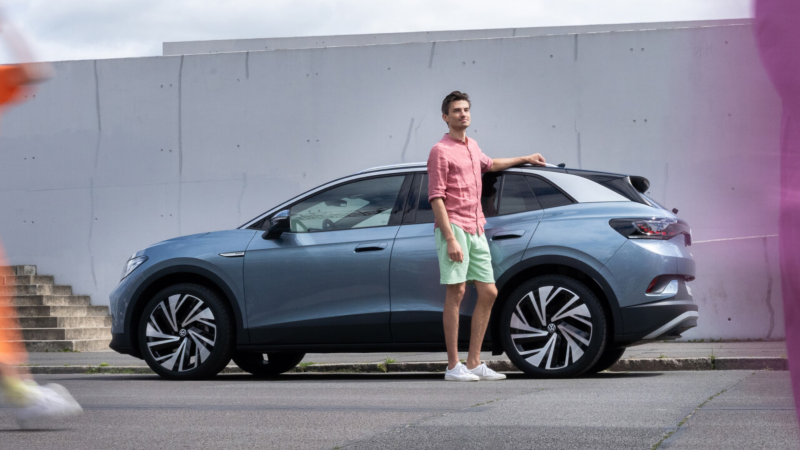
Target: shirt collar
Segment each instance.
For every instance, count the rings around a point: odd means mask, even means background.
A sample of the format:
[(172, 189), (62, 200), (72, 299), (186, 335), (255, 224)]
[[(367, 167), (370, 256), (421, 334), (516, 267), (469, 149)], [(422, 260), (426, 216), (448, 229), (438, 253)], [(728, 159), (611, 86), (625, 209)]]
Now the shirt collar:
[(450, 133), (445, 133), (443, 139), (443, 140), (447, 140), (463, 145), (468, 145), (469, 143), (469, 137), (465, 135), (465, 141), (463, 141), (463, 142), (453, 138), (448, 134)]

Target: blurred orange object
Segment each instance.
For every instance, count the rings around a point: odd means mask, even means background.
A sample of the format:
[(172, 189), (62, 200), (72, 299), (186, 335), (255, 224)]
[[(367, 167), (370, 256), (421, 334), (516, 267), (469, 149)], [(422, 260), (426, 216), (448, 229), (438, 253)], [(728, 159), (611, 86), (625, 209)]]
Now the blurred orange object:
[[(15, 292), (13, 286), (5, 284), (10, 281), (10, 277), (16, 275), (10, 270), (1, 242), (0, 245), (0, 364), (14, 365), (26, 362), (27, 356), (24, 346), (20, 343), (21, 339), (14, 301)], [(23, 85), (28, 81), (23, 67), (14, 65), (0, 66), (0, 108), (19, 99), (27, 88)]]
[(0, 107), (5, 106), (18, 100), (23, 93), (28, 89), (24, 84), (28, 81), (27, 76), (23, 68), (17, 65), (4, 65), (0, 67)]
[(21, 344), (21, 337), (19, 331), (19, 326), (16, 314), (16, 309), (13, 302), (14, 294), (13, 285), (5, 284), (11, 280), (8, 277), (14, 276), (6, 259), (3, 248), (0, 242), (0, 364), (13, 365), (25, 363), (27, 359), (27, 354), (23, 344)]

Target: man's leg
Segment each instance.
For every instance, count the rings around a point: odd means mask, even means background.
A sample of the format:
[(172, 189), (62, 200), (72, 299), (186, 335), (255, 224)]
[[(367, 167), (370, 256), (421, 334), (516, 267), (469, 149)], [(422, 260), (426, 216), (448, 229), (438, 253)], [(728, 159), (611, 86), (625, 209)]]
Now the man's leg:
[(497, 290), (494, 283), (486, 283), (478, 281), (474, 281), (477, 290), (478, 296), (477, 302), (472, 316), (470, 344), (468, 357), (466, 365), (468, 369), (472, 370), (481, 364), (480, 357), (481, 348), (485, 333), (491, 313), (494, 302), (497, 296)]
[(458, 340), (460, 304), (463, 298), (465, 291), (465, 283), (459, 283), (457, 284), (450, 284), (446, 285), (446, 296), (443, 314), (443, 319), (446, 345), (448, 356), (448, 370), (452, 369), (459, 363), (458, 350)]

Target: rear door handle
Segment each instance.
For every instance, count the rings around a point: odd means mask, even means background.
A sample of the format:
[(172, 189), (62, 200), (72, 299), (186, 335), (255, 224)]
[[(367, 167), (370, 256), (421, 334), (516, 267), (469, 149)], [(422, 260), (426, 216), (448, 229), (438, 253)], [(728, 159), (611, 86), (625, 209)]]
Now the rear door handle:
[(492, 238), (493, 241), (513, 239), (521, 238), (525, 234), (525, 230), (512, 230), (514, 231), (500, 232), (493, 235)]
[(376, 251), (380, 251), (388, 247), (388, 243), (384, 242), (378, 243), (369, 243), (357, 245), (354, 252), (363, 252)]

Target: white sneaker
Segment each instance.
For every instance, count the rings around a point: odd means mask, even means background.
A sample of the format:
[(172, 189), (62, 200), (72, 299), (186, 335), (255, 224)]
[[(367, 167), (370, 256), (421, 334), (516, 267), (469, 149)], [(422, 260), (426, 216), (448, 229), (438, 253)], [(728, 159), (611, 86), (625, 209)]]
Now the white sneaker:
[(49, 384), (39, 388), (39, 395), (31, 405), (17, 409), (15, 412), (16, 419), (20, 428), (27, 429), (45, 425), (48, 420), (80, 414), (83, 411), (80, 405), (74, 399), (64, 387), (56, 384)]
[(485, 363), (483, 363), (471, 370), (469, 372), (476, 376), (481, 380), (493, 381), (506, 379), (506, 375), (498, 373), (491, 369), (487, 367)]
[(453, 369), (446, 370), (445, 375), (445, 381), (479, 381), (479, 377), (471, 373), (466, 367), (466, 366), (459, 362)]

